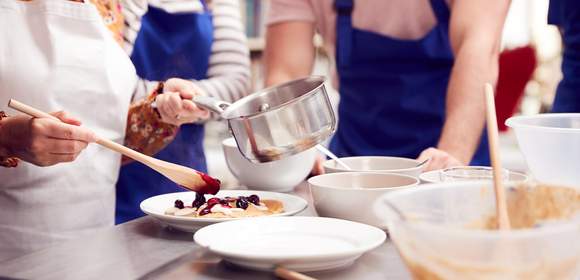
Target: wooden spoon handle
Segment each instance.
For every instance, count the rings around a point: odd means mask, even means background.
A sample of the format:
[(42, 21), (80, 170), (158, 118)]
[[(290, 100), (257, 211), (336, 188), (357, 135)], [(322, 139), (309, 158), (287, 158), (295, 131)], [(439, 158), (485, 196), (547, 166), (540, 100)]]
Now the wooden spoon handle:
[[(150, 157), (119, 144), (108, 139), (102, 138), (98, 136), (97, 137), (96, 143), (101, 145), (107, 148), (122, 154), (126, 156), (149, 166), (152, 167)], [(61, 120), (47, 113), (10, 98), (8, 105), (9, 107), (26, 114), (34, 117), (43, 118), (47, 118), (61, 122)]]
[(316, 279), (298, 272), (293, 271), (285, 268), (283, 267), (276, 267), (274, 271), (275, 275), (283, 279), (290, 280), (316, 280)]
[(493, 175), (494, 187), (496, 198), (496, 210), (498, 218), (498, 225), (500, 230), (510, 230), (510, 223), (507, 211), (506, 195), (501, 172), (502, 168), (499, 152), (499, 146), (497, 120), (495, 109), (495, 104), (493, 88), (491, 84), (487, 83), (485, 85), (486, 115), (487, 119), (487, 129)]

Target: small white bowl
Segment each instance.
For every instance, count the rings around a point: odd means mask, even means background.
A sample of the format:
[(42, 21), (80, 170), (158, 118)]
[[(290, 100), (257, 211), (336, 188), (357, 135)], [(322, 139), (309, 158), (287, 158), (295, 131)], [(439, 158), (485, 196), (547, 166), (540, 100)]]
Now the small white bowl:
[(418, 178), (423, 169), (427, 165), (417, 166), (420, 162), (414, 159), (398, 157), (376, 156), (360, 156), (356, 157), (349, 157), (339, 158), (353, 170), (348, 170), (340, 165), (334, 160), (326, 160), (323, 165), (325, 173), (350, 172), (361, 172), (394, 173), (412, 176)]
[(223, 141), (222, 145), (227, 165), (231, 172), (241, 184), (251, 189), (284, 192), (292, 191), (295, 187), (303, 181), (310, 172), (313, 166), (317, 154), (315, 149), (311, 149), (279, 160), (265, 163), (253, 163), (246, 159), (241, 153), (238, 148), (234, 138), (228, 138)]
[(420, 182), (417, 178), (406, 175), (387, 173), (359, 172), (344, 172), (342, 173), (333, 173), (312, 177), (308, 181), (312, 194), (313, 202), (317, 212), (320, 216), (344, 219), (364, 223), (384, 229), (386, 228), (382, 217), (378, 217), (373, 210), (374, 203), (384, 194), (392, 191), (404, 189), (417, 186)]

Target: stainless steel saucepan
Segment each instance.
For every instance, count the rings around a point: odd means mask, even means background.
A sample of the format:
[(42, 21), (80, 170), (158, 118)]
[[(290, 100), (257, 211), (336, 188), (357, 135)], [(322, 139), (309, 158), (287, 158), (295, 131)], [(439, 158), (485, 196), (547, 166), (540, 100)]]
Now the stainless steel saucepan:
[(303, 151), (313, 147), (326, 139), (336, 131), (336, 119), (324, 85), (325, 77), (312, 76), (289, 82), (253, 93), (231, 104), (208, 97), (200, 96), (196, 97), (192, 100), (197, 104), (221, 115), (227, 122), (241, 152), (246, 158), (253, 162), (268, 162), (280, 159)]

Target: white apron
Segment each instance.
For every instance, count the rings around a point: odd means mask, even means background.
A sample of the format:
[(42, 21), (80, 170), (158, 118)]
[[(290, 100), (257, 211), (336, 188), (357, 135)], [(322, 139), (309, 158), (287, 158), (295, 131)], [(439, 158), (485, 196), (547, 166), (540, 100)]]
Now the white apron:
[[(135, 70), (127, 55), (114, 40), (95, 7), (89, 3), (81, 3), (64, 0), (35, 0), (31, 2), (23, 2), (15, 0), (0, 0), (0, 107), (10, 115), (19, 114), (14, 111), (5, 109), (8, 99), (13, 98), (46, 111), (64, 110), (82, 121), (83, 125), (95, 131), (98, 135), (119, 142), (123, 141), (129, 104), (136, 80)], [(112, 225), (114, 221), (114, 189), (120, 166), (120, 155), (92, 143), (74, 162), (60, 164), (50, 167), (39, 167), (23, 162), (16, 168), (0, 168), (0, 260), (16, 257), (51, 245), (57, 242)]]

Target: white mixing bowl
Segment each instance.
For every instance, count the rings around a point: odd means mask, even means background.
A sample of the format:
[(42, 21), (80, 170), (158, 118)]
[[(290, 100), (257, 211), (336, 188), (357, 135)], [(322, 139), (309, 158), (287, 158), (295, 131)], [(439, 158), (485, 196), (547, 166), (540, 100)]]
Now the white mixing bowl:
[(334, 173), (326, 174), (310, 178), (308, 182), (310, 186), (314, 205), (317, 212), (320, 216), (344, 219), (364, 223), (385, 229), (382, 219), (373, 210), (373, 206), (382, 195), (392, 191), (404, 189), (417, 186), (420, 182), (417, 178), (406, 175), (383, 173), (357, 172), (346, 172), (342, 173)]
[(522, 152), (532, 173), (537, 180), (541, 182), (563, 185), (580, 188), (580, 114), (539, 114), (541, 115), (512, 117), (506, 121), (506, 125), (514, 129), (520, 149)]
[(313, 166), (317, 154), (315, 149), (311, 149), (282, 159), (266, 163), (253, 163), (243, 157), (237, 146), (234, 137), (223, 140), (222, 145), (227, 165), (229, 169), (241, 184), (251, 189), (273, 191), (286, 192), (290, 191), (304, 180), (311, 170)]

